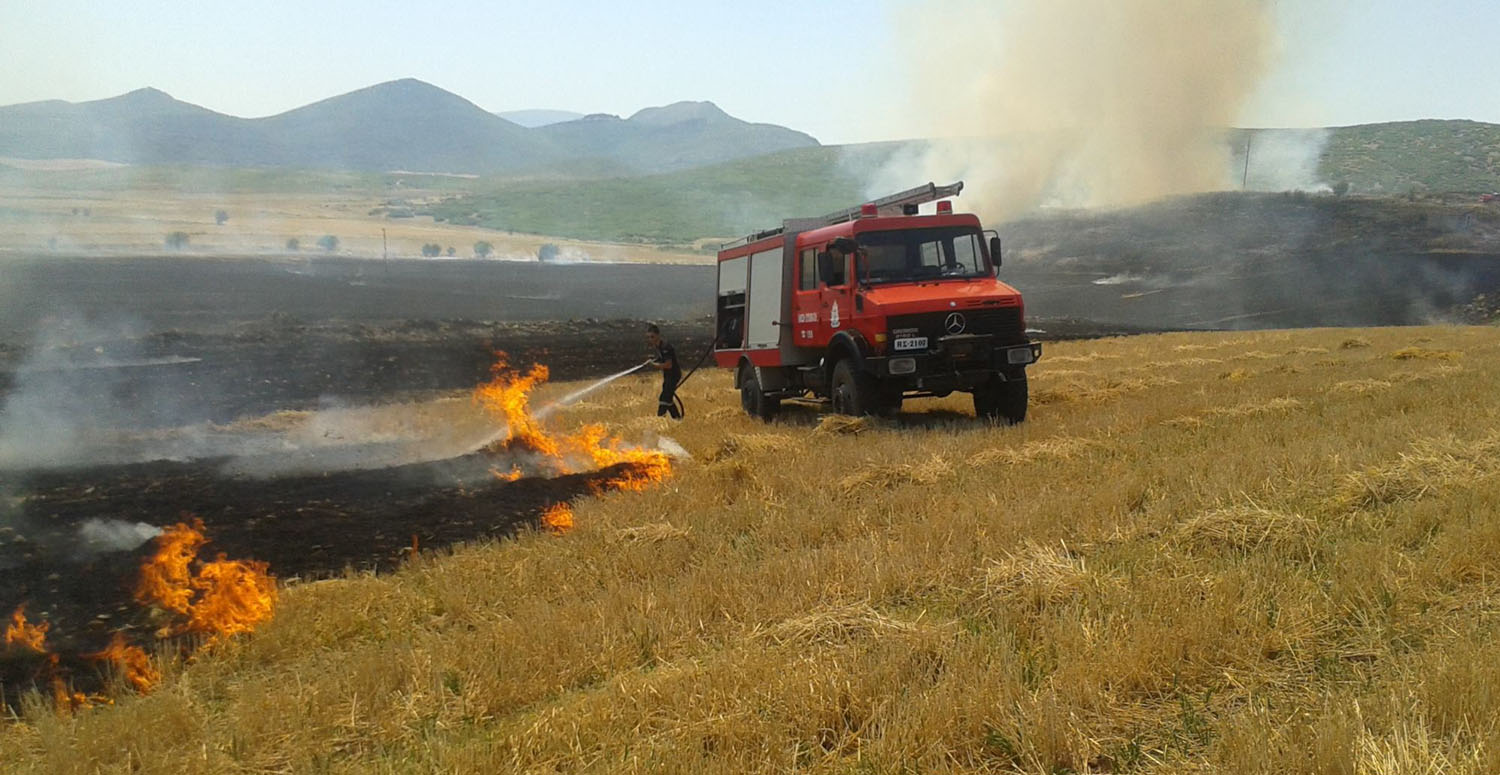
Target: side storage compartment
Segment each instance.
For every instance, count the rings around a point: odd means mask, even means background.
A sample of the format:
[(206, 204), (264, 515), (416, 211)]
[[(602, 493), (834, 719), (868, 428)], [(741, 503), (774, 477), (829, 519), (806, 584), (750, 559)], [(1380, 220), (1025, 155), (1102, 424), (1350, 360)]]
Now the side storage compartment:
[(716, 349), (744, 349), (745, 344), (747, 304), (748, 256), (718, 262), (719, 269), (716, 314)]

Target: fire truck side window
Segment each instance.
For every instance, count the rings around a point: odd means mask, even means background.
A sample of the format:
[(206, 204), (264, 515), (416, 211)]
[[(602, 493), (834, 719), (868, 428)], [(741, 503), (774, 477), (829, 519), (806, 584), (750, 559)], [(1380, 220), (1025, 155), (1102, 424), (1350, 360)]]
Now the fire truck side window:
[(798, 290), (817, 290), (817, 249), (806, 249), (801, 252)]
[(822, 261), (827, 262), (829, 269), (827, 284), (831, 287), (839, 287), (845, 285), (847, 281), (847, 269), (849, 256), (834, 257), (838, 254), (824, 253), (821, 257)]
[(968, 234), (955, 236), (952, 243), (954, 264), (966, 272), (978, 272), (983, 266), (982, 255), (979, 244), (979, 236), (975, 234)]

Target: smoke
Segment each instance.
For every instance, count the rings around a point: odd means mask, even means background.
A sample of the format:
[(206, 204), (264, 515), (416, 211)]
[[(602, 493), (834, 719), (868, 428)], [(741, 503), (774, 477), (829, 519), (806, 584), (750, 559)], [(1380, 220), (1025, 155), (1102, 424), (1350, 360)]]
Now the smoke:
[(1277, 129), (1248, 131), (1241, 133), (1243, 139), (1236, 140), (1231, 168), (1232, 179), (1247, 190), (1275, 192), (1295, 190), (1322, 192), (1330, 190), (1326, 182), (1322, 181), (1319, 168), (1324, 151), (1332, 133), (1325, 129)]
[(902, 12), (898, 21), (906, 48), (904, 60), (914, 63), (909, 79), (911, 112), (920, 135), (936, 139), (892, 160), (871, 186), (894, 190), (920, 181), (966, 179), (972, 207), (987, 219), (1006, 219), (1044, 205), (1107, 207), (1131, 205), (1167, 196), (1228, 188), (1239, 181), (1232, 171), (1234, 152), (1226, 135), (1269, 67), (1276, 50), (1274, 6), (1271, 0), (1023, 0), (929, 0)]
[(132, 523), (116, 520), (93, 518), (84, 522), (78, 529), (79, 550), (87, 554), (98, 554), (112, 552), (129, 551), (162, 534), (161, 528), (139, 522)]

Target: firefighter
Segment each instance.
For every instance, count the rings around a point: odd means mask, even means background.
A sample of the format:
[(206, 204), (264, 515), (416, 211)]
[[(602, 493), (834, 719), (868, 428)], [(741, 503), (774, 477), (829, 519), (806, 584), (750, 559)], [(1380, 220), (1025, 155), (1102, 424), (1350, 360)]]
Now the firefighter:
[(657, 325), (648, 323), (646, 336), (648, 344), (654, 349), (654, 359), (649, 363), (651, 367), (661, 371), (663, 379), (658, 404), (657, 416), (669, 415), (674, 419), (681, 419), (682, 415), (676, 403), (675, 391), (682, 377), (680, 366), (673, 346), (664, 340)]

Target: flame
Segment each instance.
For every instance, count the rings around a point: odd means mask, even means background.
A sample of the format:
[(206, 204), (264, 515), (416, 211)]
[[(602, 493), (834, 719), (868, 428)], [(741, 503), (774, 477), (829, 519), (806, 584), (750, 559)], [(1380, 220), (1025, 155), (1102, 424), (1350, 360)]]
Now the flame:
[(540, 422), (532, 415), (529, 405), (530, 393), (539, 385), (547, 381), (550, 373), (545, 365), (535, 364), (524, 374), (510, 370), (507, 355), (497, 352), (497, 359), (491, 368), (491, 380), (476, 389), (476, 398), (486, 409), (503, 417), (508, 429), (506, 438), (496, 443), (499, 451), (518, 451), (529, 452), (545, 458), (558, 458), (562, 454), (559, 445), (541, 426)]
[(192, 525), (178, 523), (168, 528), (156, 539), (158, 548), (156, 554), (143, 566), (135, 594), (137, 601), (147, 605), (154, 605), (168, 611), (182, 615), (189, 614), (193, 592), (190, 566), (198, 551), (206, 541), (201, 520), (195, 518)]
[(541, 518), (542, 525), (553, 533), (562, 534), (570, 531), (574, 525), (574, 517), (572, 509), (565, 503), (559, 503), (548, 507), (544, 512)]
[(46, 652), (45, 644), (46, 634), (50, 628), (50, 623), (45, 622), (35, 625), (29, 624), (24, 613), (25, 603), (16, 608), (12, 614), (10, 623), (7, 627), (4, 636), (4, 642), (7, 647), (13, 648), (17, 647), (39, 652)]
[(57, 655), (51, 655), (49, 666), (49, 672), (51, 673), (50, 686), (56, 711), (60, 716), (68, 711), (75, 711), (90, 707), (98, 702), (110, 702), (102, 697), (91, 697), (85, 694), (71, 690), (58, 672), (57, 665)]
[[(530, 397), (533, 390), (547, 380), (549, 372), (545, 365), (534, 365), (524, 373), (512, 370), (504, 353), (497, 353), (497, 360), (491, 369), (491, 380), (475, 389), (475, 400), (493, 414), (504, 420), (507, 427), (507, 436), (486, 449), (489, 453), (523, 455), (526, 463), (550, 475), (560, 475), (623, 466), (622, 471), (594, 486), (597, 491), (621, 490), (640, 491), (667, 478), (671, 471), (670, 457), (660, 451), (632, 448), (610, 435), (603, 425), (587, 424), (571, 435), (549, 433), (530, 410)], [(525, 474), (521, 464), (513, 464), (509, 472), (493, 471), (494, 476), (505, 481), (515, 481)]]
[(126, 643), (123, 634), (117, 632), (104, 650), (87, 656), (91, 659), (113, 663), (123, 678), (138, 692), (143, 694), (149, 692), (161, 679), (160, 673), (152, 663), (148, 655), (140, 648)]
[[(250, 630), (272, 615), (279, 594), (273, 577), (268, 574), (266, 562), (226, 560), (222, 554), (215, 561), (199, 562), (196, 554), (207, 541), (201, 520), (175, 524), (158, 536), (156, 553), (143, 564), (135, 595), (138, 601), (178, 615), (179, 623), (162, 631), (161, 635), (196, 633), (208, 636), (210, 644)], [(61, 669), (59, 655), (46, 650), (45, 639), (50, 623), (28, 624), (23, 605), (14, 610), (5, 632), (5, 646), (27, 648), (46, 655), (46, 678), (59, 713), (113, 702), (109, 698), (72, 691)], [(146, 693), (161, 681), (160, 672), (141, 648), (127, 643), (123, 633), (116, 632), (107, 648), (83, 657), (113, 665), (123, 679), (139, 693)]]
[(187, 620), (174, 628), (166, 628), (165, 634), (197, 633), (207, 635), (213, 641), (248, 632), (272, 615), (278, 596), (274, 578), (267, 573), (267, 564), (263, 562), (228, 560), (221, 554), (215, 561), (203, 562), (194, 573), (192, 567), (198, 551), (206, 541), (201, 520), (194, 519), (192, 524), (177, 523), (157, 537), (157, 553), (144, 564), (136, 595), (138, 601), (184, 616)]

